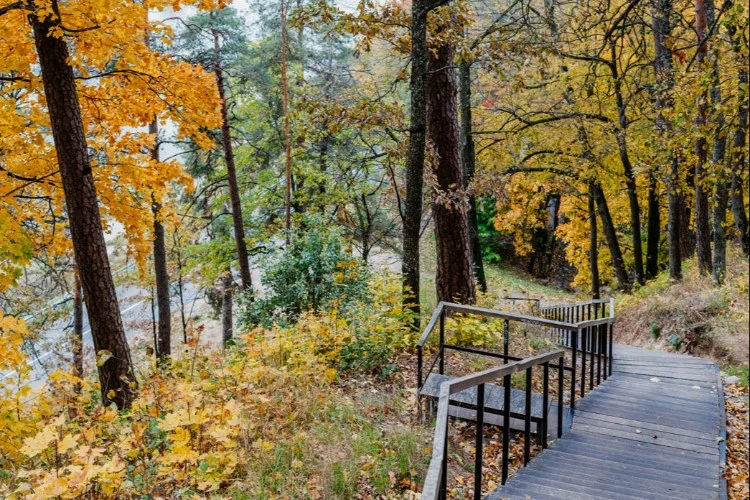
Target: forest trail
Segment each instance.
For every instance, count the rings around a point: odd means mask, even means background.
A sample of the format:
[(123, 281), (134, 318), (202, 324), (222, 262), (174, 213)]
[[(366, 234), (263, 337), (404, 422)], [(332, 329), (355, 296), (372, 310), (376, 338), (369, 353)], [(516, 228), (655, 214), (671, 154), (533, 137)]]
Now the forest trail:
[(594, 499), (726, 499), (726, 485), (722, 475), (725, 463), (725, 443), (726, 435), (724, 402), (718, 365), (704, 359), (625, 346), (615, 345), (613, 355), (613, 374), (579, 403), (575, 411), (571, 432), (555, 442), (488, 497), (493, 500), (508, 499)]

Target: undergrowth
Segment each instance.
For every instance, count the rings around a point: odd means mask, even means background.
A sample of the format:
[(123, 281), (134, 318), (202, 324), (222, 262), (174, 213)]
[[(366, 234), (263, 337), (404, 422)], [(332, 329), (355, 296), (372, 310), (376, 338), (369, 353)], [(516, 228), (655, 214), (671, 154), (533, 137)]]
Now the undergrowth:
[(728, 253), (727, 277), (724, 285), (716, 286), (710, 276), (700, 276), (694, 259), (685, 262), (683, 266), (684, 278), (680, 283), (671, 283), (666, 271), (629, 295), (617, 296), (615, 333), (619, 342), (646, 346), (650, 348), (675, 351), (707, 356), (722, 362), (747, 366), (748, 359), (749, 314), (748, 293), (748, 261), (733, 246)]

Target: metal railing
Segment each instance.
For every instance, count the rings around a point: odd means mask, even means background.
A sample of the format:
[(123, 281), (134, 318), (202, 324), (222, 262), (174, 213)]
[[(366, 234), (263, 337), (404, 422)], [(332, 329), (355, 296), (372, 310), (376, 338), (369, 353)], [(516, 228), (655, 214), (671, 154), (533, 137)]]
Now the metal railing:
[[(510, 418), (523, 418), (526, 438), (524, 444), (524, 466), (528, 461), (530, 422), (535, 420), (543, 449), (547, 444), (547, 417), (549, 401), (549, 369), (557, 370), (558, 425), (557, 438), (561, 437), (563, 428), (563, 397), (565, 376), (569, 375), (569, 404), (571, 416), (575, 410), (577, 397), (585, 397), (587, 385), (590, 390), (611, 375), (614, 311), (614, 299), (597, 299), (574, 304), (557, 304), (538, 308), (539, 317), (498, 311), (472, 306), (443, 302), (439, 303), (417, 344), (417, 384), (420, 413), (422, 408), (421, 394), (429, 376), (436, 367), (441, 376), (445, 371), (445, 351), (454, 351), (485, 356), (503, 360), (505, 365), (441, 383), (438, 401), (435, 443), (432, 460), (425, 483), (423, 498), (433, 498), (446, 488), (447, 460), (447, 425), (449, 406), (455, 404), (450, 396), (467, 388), (477, 387), (476, 411), (477, 431), (475, 478), (475, 498), (481, 498), (481, 429), (484, 422), (484, 384), (503, 377), (504, 403), (500, 413), (503, 417), (503, 454), (502, 483), (506, 481), (508, 473), (507, 465)], [(503, 320), (503, 353), (446, 343), (445, 318), (450, 313), (471, 314)], [(545, 327), (556, 343), (566, 349), (527, 358), (509, 355), (509, 326), (511, 321)], [(543, 399), (543, 414), (540, 422), (532, 417), (530, 407), (531, 367), (544, 364)], [(527, 369), (525, 411), (520, 414), (510, 412), (511, 374)], [(439, 335), (437, 350), (425, 370), (424, 357), (425, 346), (436, 329)], [(434, 468), (436, 459), (441, 465), (441, 476), (437, 478)], [(570, 363), (566, 367), (566, 355), (570, 356)]]
[[(557, 359), (558, 373), (558, 382), (560, 386), (563, 379), (564, 351), (559, 350), (554, 352), (543, 354), (445, 382), (441, 385), (431, 460), (427, 473), (421, 498), (425, 500), (445, 499), (447, 487), (448, 437), (448, 423), (450, 399), (451, 395), (473, 387), (477, 388), (476, 434), (474, 478), (474, 499), (481, 498), (485, 384), (502, 378), (504, 393), (503, 417), (504, 427), (502, 446), (502, 483), (507, 480), (509, 465), (508, 461), (510, 436), (509, 429), (511, 398), (511, 375), (521, 371), (526, 371), (524, 434), (524, 466), (528, 463), (530, 456), (531, 418), (531, 384), (533, 367), (541, 365), (543, 369), (543, 430), (542, 447), (546, 448), (547, 444), (546, 433), (549, 409), (549, 376), (550, 362)], [(563, 415), (562, 390), (558, 390), (558, 435), (561, 431)]]

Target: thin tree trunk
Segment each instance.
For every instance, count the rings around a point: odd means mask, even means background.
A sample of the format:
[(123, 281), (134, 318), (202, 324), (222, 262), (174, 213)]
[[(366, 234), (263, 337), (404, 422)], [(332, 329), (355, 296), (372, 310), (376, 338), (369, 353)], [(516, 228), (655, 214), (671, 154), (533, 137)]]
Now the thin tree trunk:
[(588, 190), (588, 209), (590, 245), (589, 246), (589, 261), (592, 285), (591, 288), (592, 298), (596, 299), (600, 298), (600, 278), (598, 264), (598, 240), (595, 201), (595, 188), (593, 183), (589, 183)]
[[(698, 98), (695, 125), (699, 130), (699, 136), (695, 141), (695, 151), (696, 161), (694, 179), (695, 209), (696, 247), (698, 259), (698, 267), (700, 274), (705, 275), (710, 273), (712, 269), (711, 242), (711, 235), (709, 223), (709, 201), (706, 186), (705, 166), (707, 162), (707, 142), (703, 130), (707, 123), (707, 97), (706, 92), (702, 91)], [(696, 66), (699, 76), (705, 69), (705, 61), (707, 53), (708, 41), (704, 40), (707, 35), (707, 12), (705, 0), (695, 0), (695, 28), (698, 45), (696, 59)]]
[(627, 145), (627, 130), (628, 124), (626, 112), (626, 107), (622, 92), (622, 84), (617, 65), (618, 61), (615, 42), (611, 39), (610, 44), (611, 57), (610, 68), (612, 74), (618, 114), (618, 122), (619, 128), (616, 134), (616, 139), (619, 154), (623, 168), (630, 210), (630, 224), (633, 248), (635, 279), (640, 285), (645, 282), (644, 275), (642, 241), (641, 236), (641, 220), (640, 209), (637, 192), (637, 185), (634, 171), (629, 156)]
[[(415, 318), (419, 318), (420, 308), (420, 256), (419, 245), (423, 203), (423, 183), (426, 137), (426, 74), (428, 58), (426, 33), (428, 12), (424, 0), (413, 0), (411, 22), (411, 65), (410, 88), (410, 129), (406, 169), (406, 190), (403, 223), (402, 252), (402, 268), (403, 298), (404, 306), (411, 309), (415, 314)], [(419, 327), (419, 320), (415, 319), (415, 327)]]
[[(459, 101), (461, 120), (461, 142), (464, 183), (464, 187), (468, 188), (469, 184), (473, 178), (475, 170), (475, 146), (472, 131), (471, 86), (471, 61), (465, 60), (459, 64), (459, 81), (460, 97)], [(471, 194), (469, 201), (470, 205), (468, 215), (473, 266), (478, 286), (483, 293), (487, 293), (487, 283), (484, 269), (478, 225), (475, 195)]]
[(436, 200), (433, 205), (437, 251), (436, 287), (438, 301), (469, 303), (475, 302), (476, 296), (467, 210), (461, 191), (464, 181), (461, 157), (456, 97), (457, 91), (455, 71), (453, 67), (453, 47), (443, 43), (430, 58), (428, 67), (427, 90), (427, 131), (428, 139), (436, 154), (435, 172), (440, 193), (436, 193)]
[[(719, 51), (714, 46), (708, 55), (711, 65), (711, 84), (710, 95), (713, 108), (720, 110), (711, 114), (712, 127), (714, 131), (714, 144), (711, 161), (712, 173), (716, 180), (713, 195), (714, 204), (712, 224), (713, 246), (712, 276), (717, 285), (721, 285), (724, 281), (726, 274), (726, 234), (725, 227), (728, 204), (727, 175), (724, 160), (726, 149), (726, 134), (724, 130), (724, 114), (720, 111), (721, 97), (721, 91), (719, 85)], [(713, 26), (715, 18), (715, 7), (714, 0), (706, 0), (707, 22), (709, 26)]]
[[(130, 406), (135, 394), (136, 381), (132, 368), (131, 356), (124, 330), (106, 248), (95, 185), (88, 156), (88, 150), (72, 67), (68, 63), (70, 56), (64, 37), (55, 36), (60, 29), (58, 1), (52, 0), (50, 6), (56, 15), (42, 19), (33, 11), (28, 18), (33, 28), (50, 121), (65, 198), (72, 240), (96, 352), (106, 351), (112, 355), (98, 365), (102, 400), (105, 406), (113, 402), (121, 409)], [(37, 7), (31, 2), (31, 6), (35, 11)]]
[[(73, 375), (81, 380), (84, 374), (83, 357), (83, 299), (81, 282), (77, 265), (74, 265), (73, 274), (74, 274), (73, 293), (73, 340), (72, 344), (73, 364)], [(80, 392), (80, 385), (75, 388)]]
[(247, 246), (245, 239), (244, 225), (233, 149), (232, 145), (227, 103), (225, 95), (225, 83), (223, 71), (220, 60), (220, 46), (218, 29), (211, 29), (214, 38), (215, 62), (215, 74), (220, 98), (222, 122), (221, 131), (223, 152), (226, 166), (235, 241), (237, 251), (241, 286), (244, 291), (252, 292), (252, 283)]
[(648, 199), (647, 242), (646, 277), (651, 280), (658, 274), (659, 266), (659, 249), (661, 234), (661, 225), (659, 199), (657, 191), (658, 185), (657, 178), (652, 172), (649, 176)]
[(222, 332), (223, 345), (226, 346), (227, 342), (233, 338), (233, 303), (232, 290), (233, 286), (231, 276), (226, 276), (222, 281)]
[(750, 254), (750, 236), (748, 220), (744, 203), (744, 182), (742, 177), (747, 161), (747, 149), (746, 142), (749, 115), (748, 106), (748, 88), (749, 80), (747, 56), (743, 53), (741, 40), (737, 36), (737, 29), (734, 25), (729, 28), (729, 34), (732, 40), (732, 47), (737, 63), (738, 72), (737, 79), (738, 124), (733, 133), (730, 159), (731, 183), (731, 207), (736, 230), (745, 258)]
[(618, 281), (618, 287), (622, 290), (627, 291), (631, 288), (629, 279), (615, 229), (603, 190), (599, 184), (595, 184), (594, 189), (594, 195), (602, 224), (602, 228), (610, 251), (612, 264)]
[[(281, 0), (281, 70), (282, 92), (282, 103), (284, 119), (284, 139), (285, 161), (285, 220), (286, 242), (288, 246), (291, 242), (291, 192), (292, 184), (291, 161), (291, 138), (289, 114), (289, 100), (287, 66), (287, 18), (288, 0)], [(302, 30), (299, 34), (301, 39)]]
[(181, 243), (180, 238), (177, 237), (177, 229), (173, 235), (174, 248), (176, 249), (177, 269), (178, 276), (177, 281), (177, 290), (180, 306), (180, 314), (183, 337), (183, 342), (187, 344), (187, 320), (185, 311), (184, 292), (183, 266), (181, 248)]
[[(651, 6), (652, 20), (652, 29), (655, 51), (654, 67), (656, 80), (655, 85), (656, 129), (660, 144), (664, 150), (668, 141), (668, 135), (672, 135), (672, 125), (665, 112), (673, 107), (673, 99), (671, 94), (674, 86), (673, 54), (667, 44), (667, 39), (671, 36), (672, 26), (670, 20), (670, 16), (672, 12), (672, 0), (652, 0)], [(669, 275), (672, 280), (682, 280), (682, 237), (681, 232), (687, 231), (687, 227), (681, 227), (681, 217), (683, 202), (680, 187), (679, 165), (676, 153), (672, 150), (667, 150), (667, 166), (662, 167), (668, 192), (668, 229)]]
[[(155, 283), (158, 312), (158, 325), (155, 348), (157, 357), (163, 359), (171, 356), (171, 312), (167, 255), (164, 227), (160, 219), (161, 215), (161, 205), (152, 194), (152, 211), (154, 218), (154, 227), (153, 252)], [(158, 138), (158, 123), (155, 118), (149, 126), (149, 133), (155, 135), (155, 144), (151, 151), (152, 157), (156, 162), (160, 161)]]

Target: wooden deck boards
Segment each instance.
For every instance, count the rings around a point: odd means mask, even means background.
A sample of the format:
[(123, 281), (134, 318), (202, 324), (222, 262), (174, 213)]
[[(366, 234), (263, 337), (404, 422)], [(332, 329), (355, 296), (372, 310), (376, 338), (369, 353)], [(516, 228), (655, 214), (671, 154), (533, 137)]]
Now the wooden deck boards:
[(532, 460), (528, 466), (511, 477), (507, 483), (487, 496), (489, 500), (550, 499), (610, 499), (614, 500), (655, 499), (726, 499), (726, 486), (722, 478), (725, 434), (724, 405), (718, 366), (706, 360), (668, 353), (654, 352), (627, 346), (614, 346), (613, 375), (581, 400), (575, 411), (571, 431)]

